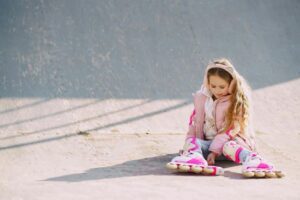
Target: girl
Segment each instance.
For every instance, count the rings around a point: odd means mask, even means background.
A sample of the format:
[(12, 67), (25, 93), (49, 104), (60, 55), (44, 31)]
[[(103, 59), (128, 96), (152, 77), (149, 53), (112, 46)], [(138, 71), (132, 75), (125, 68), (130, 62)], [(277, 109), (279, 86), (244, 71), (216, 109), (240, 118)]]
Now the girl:
[(204, 173), (214, 175), (218, 175), (223, 173), (222, 167), (210, 166), (214, 164), (216, 159), (226, 158), (238, 163), (242, 163), (242, 174), (247, 177), (281, 177), (284, 175), (279, 171), (275, 170), (274, 166), (262, 159), (256, 152), (254, 137), (254, 132), (251, 126), (251, 114), (250, 89), (243, 77), (237, 72), (229, 60), (223, 58), (214, 61), (207, 66), (202, 87), (194, 96), (194, 110), (190, 116), (189, 129), (186, 138), (184, 147), (179, 156), (174, 157), (171, 162), (167, 164), (167, 168), (183, 172), (187, 172)]

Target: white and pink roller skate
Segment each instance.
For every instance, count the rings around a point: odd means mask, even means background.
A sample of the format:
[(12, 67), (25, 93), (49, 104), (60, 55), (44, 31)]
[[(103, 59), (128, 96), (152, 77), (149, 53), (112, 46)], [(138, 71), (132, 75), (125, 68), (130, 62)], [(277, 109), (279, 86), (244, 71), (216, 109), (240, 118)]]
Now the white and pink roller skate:
[(276, 177), (280, 178), (284, 176), (284, 174), (280, 171), (276, 170), (272, 164), (270, 164), (262, 159), (257, 153), (250, 153), (246, 158), (244, 162), (241, 161), (239, 157), (241, 152), (245, 149), (245, 148), (238, 144), (234, 141), (229, 141), (224, 145), (223, 150), (223, 154), (229, 159), (237, 163), (242, 163), (242, 172), (243, 176), (250, 178), (252, 177), (269, 178), (276, 178)]
[(210, 175), (220, 175), (224, 173), (224, 172), (223, 168), (215, 166), (208, 166), (207, 162), (204, 158), (201, 151), (201, 145), (199, 139), (195, 137), (190, 137), (192, 138), (187, 138), (184, 147), (184, 149), (181, 155), (179, 156), (174, 157), (166, 166), (168, 169), (173, 170), (179, 172), (190, 172), (199, 174), (200, 173)]
[(262, 159), (259, 155), (255, 153), (251, 153), (246, 159), (244, 163), (243, 161), (242, 168), (242, 174), (246, 177), (259, 177), (276, 178), (276, 177), (280, 178), (284, 176), (284, 174), (280, 171), (276, 170), (273, 165), (269, 163)]

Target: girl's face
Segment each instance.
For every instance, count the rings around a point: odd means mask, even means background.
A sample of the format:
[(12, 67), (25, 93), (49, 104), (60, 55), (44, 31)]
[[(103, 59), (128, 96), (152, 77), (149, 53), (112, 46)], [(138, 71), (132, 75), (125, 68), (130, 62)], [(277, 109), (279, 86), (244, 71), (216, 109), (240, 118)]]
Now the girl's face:
[(209, 88), (212, 93), (216, 98), (217, 99), (223, 96), (226, 96), (229, 92), (229, 83), (225, 80), (223, 79), (219, 76), (215, 75), (211, 75), (210, 77), (209, 75)]

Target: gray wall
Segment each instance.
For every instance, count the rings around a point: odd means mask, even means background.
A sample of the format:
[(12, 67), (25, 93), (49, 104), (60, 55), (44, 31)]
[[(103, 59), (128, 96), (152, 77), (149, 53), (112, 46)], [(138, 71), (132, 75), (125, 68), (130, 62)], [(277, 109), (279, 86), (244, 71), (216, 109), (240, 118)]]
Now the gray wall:
[(300, 72), (300, 11), (300, 1), (296, 0), (223, 0), (209, 1), (189, 0), (185, 1), (179, 0), (153, 1), (138, 0), (134, 1), (122, 0), (117, 1), (81, 0), (53, 0), (49, 1), (27, 0), (0, 0), (0, 97), (36, 97), (49, 98), (53, 97), (76, 98), (147, 98), (151, 99), (172, 98), (190, 98), (191, 93), (200, 86), (205, 65), (210, 59), (222, 56), (229, 57), (238, 69), (248, 80), (254, 89), (280, 83), (299, 78)]

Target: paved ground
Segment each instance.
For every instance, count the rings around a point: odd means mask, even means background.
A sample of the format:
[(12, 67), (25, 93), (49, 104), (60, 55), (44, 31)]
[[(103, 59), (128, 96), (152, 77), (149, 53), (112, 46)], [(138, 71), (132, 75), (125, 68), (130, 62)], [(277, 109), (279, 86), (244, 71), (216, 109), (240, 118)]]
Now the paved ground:
[[(259, 137), (258, 143), (262, 148), (263, 154), (288, 174), (284, 179), (244, 179), (240, 174), (240, 166), (228, 162), (218, 163), (225, 168), (225, 176), (215, 177), (195, 175), (175, 174), (171, 173), (164, 168), (165, 163), (169, 161), (175, 154), (177, 147), (182, 145), (182, 134), (164, 134), (96, 134), (82, 135), (51, 142), (3, 151), (0, 158), (2, 162), (1, 169), (2, 174), (1, 183), (1, 199), (94, 199), (98, 198), (105, 199), (174, 199), (181, 198), (198, 199), (200, 195), (205, 199), (230, 199), (238, 197), (242, 199), (299, 199), (299, 160), (281, 149), (274, 149), (271, 144), (267, 144)], [(291, 148), (285, 148), (291, 151), (296, 150)], [(44, 138), (39, 136), (39, 140)], [(36, 137), (31, 138), (36, 140)]]
[[(199, 199), (197, 198), (229, 199), (239, 196), (240, 199), (299, 199), (299, 166), (300, 162), (299, 151), (299, 111), (300, 94), (298, 88), (299, 80), (255, 91), (257, 140), (261, 154), (288, 174), (284, 179), (245, 179), (240, 174), (240, 166), (227, 162), (217, 163), (226, 168), (224, 176), (216, 177), (194, 175), (174, 174), (166, 170), (164, 166), (178, 151), (183, 145), (186, 117), (192, 108), (192, 104), (186, 103), (181, 107), (182, 101), (175, 102), (169, 101), (165, 102), (131, 101), (117, 102), (110, 99), (109, 104), (119, 106), (108, 110), (104, 105), (109, 102), (95, 102), (95, 100), (63, 100), (51, 99), (46, 102), (42, 101), (27, 102), (24, 106), (20, 100), (15, 100), (14, 105), (19, 104), (19, 108), (9, 108), (1, 112), (3, 116), (2, 126), (0, 155), (1, 165), (0, 198), (5, 199), (91, 199), (97, 198), (106, 199), (167, 199), (182, 198)], [(290, 97), (287, 101), (285, 96), (275, 95), (285, 88), (292, 88), (285, 94)], [(282, 119), (286, 119), (286, 125), (278, 124)], [(70, 122), (71, 116), (77, 116), (77, 120)], [(271, 108), (280, 101), (275, 111)], [(179, 130), (167, 133), (166, 129)], [(2, 104), (9, 104), (2, 100)], [(172, 116), (181, 116), (173, 119)], [(270, 99), (267, 104), (266, 99)]]

